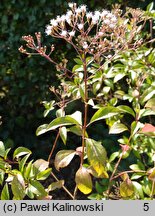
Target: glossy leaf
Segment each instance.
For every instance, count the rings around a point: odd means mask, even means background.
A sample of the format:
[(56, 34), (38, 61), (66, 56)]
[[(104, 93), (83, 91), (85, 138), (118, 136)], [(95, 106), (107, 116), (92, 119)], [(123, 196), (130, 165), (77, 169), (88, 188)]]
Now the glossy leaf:
[(90, 167), (87, 169), (89, 173), (95, 177), (96, 178), (108, 178), (109, 176), (107, 172), (108, 171), (102, 170), (102, 173), (95, 172), (97, 171), (91, 166), (92, 167)]
[(29, 190), (33, 193), (38, 196), (42, 196), (43, 197), (47, 196), (47, 192), (45, 190), (43, 186), (40, 182), (36, 180), (32, 180), (29, 185)]
[(143, 104), (147, 101), (152, 98), (152, 97), (155, 93), (155, 87), (153, 86), (151, 86), (151, 87), (145, 90), (141, 97), (141, 103)]
[(87, 137), (86, 142), (86, 152), (90, 165), (92, 166), (99, 176), (104, 172), (105, 172), (105, 166), (107, 158), (106, 150), (105, 149), (101, 144), (101, 142), (98, 142), (92, 139), (88, 139)]
[(66, 145), (67, 137), (67, 131), (66, 127), (62, 127), (58, 130), (60, 131), (60, 136), (64, 144)]
[(76, 173), (75, 180), (77, 186), (80, 191), (85, 194), (89, 194), (92, 190), (92, 181), (91, 177), (89, 173), (85, 167), (81, 167)]
[(1, 194), (1, 200), (10, 200), (10, 196), (9, 191), (8, 184), (6, 183), (3, 188)]
[(139, 183), (135, 181), (132, 181), (132, 183), (135, 189), (135, 192), (136, 190), (139, 195), (141, 199), (144, 199), (144, 195), (142, 185)]
[(12, 191), (14, 196), (14, 199), (21, 200), (25, 197), (25, 186), (24, 177), (23, 179), (22, 175), (18, 174), (13, 178), (13, 180), (11, 184)]
[(44, 124), (40, 126), (39, 126), (36, 131), (36, 135), (38, 136), (47, 132), (48, 130), (47, 131), (48, 124)]
[[(76, 125), (71, 127), (67, 130), (79, 136), (82, 136), (83, 131), (82, 133), (82, 127), (80, 125)], [(88, 137), (88, 135), (86, 131), (85, 133), (85, 137)]]
[(24, 155), (28, 155), (29, 153), (29, 156), (32, 152), (28, 149), (24, 147), (19, 147), (14, 151), (13, 158), (17, 158), (17, 159), (22, 156)]
[(64, 180), (61, 180), (57, 182), (54, 182), (49, 185), (47, 191), (48, 189), (48, 192), (58, 189), (62, 188), (64, 185)]
[(34, 176), (34, 171), (32, 163), (34, 161), (31, 160), (27, 165), (24, 170), (24, 177), (27, 179), (29, 179)]
[(138, 122), (134, 121), (133, 123), (132, 121), (131, 128), (131, 135), (133, 136), (137, 133), (139, 129), (143, 127), (143, 124), (140, 122)]
[(123, 132), (129, 129), (124, 125), (124, 124), (116, 122), (117, 123), (115, 123), (110, 127), (109, 134), (118, 134)]
[(155, 126), (154, 126), (151, 124), (146, 123), (142, 129), (141, 129), (139, 133), (141, 133), (148, 136), (155, 136)]
[(126, 113), (130, 114), (134, 117), (135, 117), (135, 113), (132, 108), (128, 107), (130, 106), (123, 105), (119, 105), (121, 106), (117, 106), (118, 109), (123, 112)]
[(109, 160), (110, 163), (116, 159), (119, 155), (119, 152), (113, 152), (110, 157)]
[(153, 110), (154, 112), (155, 110), (155, 98), (153, 98), (148, 101), (147, 102), (145, 105), (146, 108), (149, 108)]
[(110, 107), (104, 107), (99, 109), (93, 116), (90, 121), (90, 123), (103, 119), (109, 118), (113, 116), (118, 115), (120, 112), (120, 110), (114, 107), (108, 106)]
[(52, 168), (48, 168), (48, 169), (41, 171), (37, 174), (36, 179), (36, 180), (40, 180), (39, 181), (47, 179), (50, 174), (51, 174)]
[(59, 151), (56, 155), (54, 163), (56, 169), (59, 170), (61, 168), (63, 168), (67, 166), (71, 161), (75, 155), (76, 153), (76, 151), (72, 150), (63, 150)]
[(4, 157), (5, 153), (5, 147), (2, 141), (0, 141), (0, 156), (3, 157)]
[(0, 185), (3, 185), (5, 172), (2, 170), (0, 170)]
[(19, 169), (21, 173), (23, 173), (25, 164), (26, 164), (26, 162), (28, 159), (30, 155), (29, 154), (25, 156), (24, 156), (20, 162), (19, 163)]

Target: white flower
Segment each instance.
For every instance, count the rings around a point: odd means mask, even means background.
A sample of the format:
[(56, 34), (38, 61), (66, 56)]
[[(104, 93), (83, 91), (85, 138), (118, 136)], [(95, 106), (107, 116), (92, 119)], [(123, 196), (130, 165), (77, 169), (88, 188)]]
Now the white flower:
[(69, 24), (71, 24), (71, 17), (66, 15), (66, 22)]
[(82, 13), (81, 7), (80, 9), (79, 7), (75, 10), (76, 14), (78, 14)]
[(98, 34), (99, 36), (103, 36), (105, 34), (103, 32), (99, 32)]
[(114, 14), (108, 13), (106, 17), (111, 19), (113, 16), (113, 15)]
[(91, 17), (93, 16), (92, 12), (90, 12), (86, 14), (87, 19), (93, 18)]
[(117, 20), (118, 19), (114, 16), (112, 16), (111, 20), (112, 22), (116, 22)]
[(60, 35), (64, 37), (67, 36), (67, 31), (65, 30), (63, 30)]
[(82, 30), (84, 26), (83, 24), (79, 24), (77, 25), (80, 31), (81, 30)]
[(57, 20), (53, 19), (51, 19), (50, 22), (51, 25), (55, 27), (58, 25)]
[(99, 18), (101, 14), (100, 11), (95, 11), (94, 15)]
[(110, 20), (109, 19), (105, 19), (103, 22), (108, 25), (109, 23), (110, 25)]
[(112, 23), (108, 25), (110, 26), (109, 27), (113, 29), (115, 26), (116, 25)]
[(51, 25), (47, 25), (46, 28), (45, 33), (48, 35), (50, 35), (52, 30), (52, 26)]
[(66, 19), (66, 16), (64, 15), (61, 16), (61, 20), (63, 23)]
[(60, 16), (57, 16), (57, 21), (58, 23), (62, 21)]
[(71, 37), (75, 36), (75, 31), (71, 31), (69, 34)]
[(67, 5), (71, 8), (73, 8), (75, 3), (70, 3)]
[(68, 10), (66, 15), (70, 17), (74, 14), (73, 13), (70, 9), (69, 12)]
[(101, 17), (104, 18), (109, 12), (105, 10), (103, 10), (101, 14)]
[(97, 24), (98, 20), (99, 22), (99, 17), (94, 15), (92, 18), (92, 24)]
[(82, 11), (82, 12), (86, 12), (86, 5), (81, 5), (80, 8)]
[(86, 49), (88, 48), (88, 46), (87, 42), (84, 42), (83, 44), (83, 48)]

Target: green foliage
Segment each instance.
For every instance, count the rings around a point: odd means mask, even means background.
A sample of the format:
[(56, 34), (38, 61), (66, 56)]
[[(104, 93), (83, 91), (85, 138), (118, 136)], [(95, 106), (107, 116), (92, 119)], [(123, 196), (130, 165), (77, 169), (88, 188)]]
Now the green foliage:
[(54, 185), (49, 185), (48, 188), (45, 188), (41, 181), (47, 179), (51, 173), (52, 169), (48, 167), (50, 163), (42, 159), (39, 159), (33, 162), (33, 160), (32, 160), (28, 162), (28, 160), (32, 152), (28, 149), (23, 147), (19, 147), (14, 151), (12, 160), (11, 161), (10, 156), (5, 157), (5, 156), (9, 149), (5, 149), (3, 142), (0, 142), (1, 146), (0, 153), (1, 153), (0, 164), (0, 184), (2, 188), (1, 194), (0, 197), (1, 200), (8, 200), (12, 199), (17, 200), (21, 200), (26, 198), (29, 199), (50, 199), (51, 197), (49, 194), (49, 192), (54, 190), (63, 186), (63, 182), (62, 180), (55, 183), (52, 184)]
[[(38, 127), (36, 134), (38, 136), (50, 131), (56, 131), (57, 135), (47, 162), (43, 159), (29, 160), (32, 152), (26, 147), (19, 147), (13, 151), (12, 161), (8, 157), (13, 141), (9, 139), (9, 134), (5, 135), (7, 149), (0, 141), (0, 182), (2, 186), (1, 199), (13, 199), (17, 200), (26, 198), (33, 199), (51, 199), (49, 192), (62, 187), (75, 200), (77, 189), (86, 195), (92, 193), (94, 181), (96, 192), (88, 197), (92, 199), (142, 199), (146, 198), (153, 199), (155, 192), (155, 170), (154, 166), (155, 155), (154, 137), (155, 133), (154, 118), (155, 112), (154, 108), (155, 84), (154, 80), (155, 72), (155, 64), (154, 60), (155, 54), (153, 35), (153, 28), (154, 16), (153, 3), (147, 6), (147, 12), (138, 9), (126, 8), (126, 3), (122, 5), (124, 11), (120, 10), (117, 5), (110, 11), (96, 12), (92, 15), (87, 13), (87, 9), (84, 5), (76, 10), (76, 4), (70, 4), (70, 10), (64, 20), (63, 16), (51, 21), (46, 28), (46, 33), (53, 37), (53, 41), (58, 38), (58, 42), (49, 49), (42, 45), (41, 32), (36, 33), (35, 38), (29, 35), (22, 38), (26, 43), (26, 48), (22, 46), (18, 49), (24, 54), (28, 54), (28, 58), (22, 62), (19, 56), (19, 61), (24, 65), (26, 60), (29, 65), (22, 68), (20, 64), (16, 66), (15, 59), (12, 66), (8, 60), (8, 70), (1, 71), (4, 78), (1, 96), (3, 104), (8, 103), (5, 110), (8, 114), (12, 100), (18, 105), (13, 107), (10, 116), (15, 118), (17, 106), (21, 108), (21, 114), (17, 118), (15, 123), (24, 128), (29, 118), (33, 123), (33, 115), (27, 112), (27, 108), (31, 108), (32, 114), (40, 101), (47, 96), (47, 83), (55, 74), (49, 75), (49, 67), (46, 68), (45, 63), (41, 56), (55, 65), (51, 70), (56, 71), (58, 78), (50, 89), (54, 96), (53, 100), (41, 102), (45, 108), (44, 116), (51, 121)], [(56, 153), (53, 164), (58, 172), (69, 165), (76, 155), (81, 163), (75, 173), (75, 184), (74, 197), (66, 188), (63, 180), (59, 181), (52, 172), (52, 168), (49, 167), (49, 162), (57, 145), (60, 136), (64, 148)], [(75, 150), (69, 140), (69, 132), (80, 137), (80, 145)], [(32, 100), (24, 92), (20, 97), (20, 104), (16, 96), (16, 92), (28, 90), (33, 86), (36, 90), (35, 94), (31, 94)], [(51, 173), (57, 181), (45, 188), (41, 182), (47, 179)], [(54, 47), (60, 48), (60, 38), (69, 44), (63, 48), (64, 53), (60, 55), (59, 51), (54, 51)], [(35, 53), (40, 55), (39, 66), (33, 62), (32, 57)], [(111, 134), (115, 134), (114, 144), (110, 144), (111, 149), (105, 142), (107, 136), (110, 143), (113, 139)], [(33, 26), (35, 17), (33, 13), (29, 18), (29, 26)], [(5, 14), (2, 18), (2, 23), (7, 26), (9, 19)], [(43, 9), (43, 13), (50, 15), (49, 7)], [(60, 6), (63, 1), (58, 1), (50, 4)], [(145, 29), (150, 22), (150, 35)], [(19, 19), (18, 13), (13, 16), (13, 21)], [(19, 3), (18, 8), (23, 7), (25, 3)], [(99, 126), (104, 124), (104, 129), (98, 130)], [(107, 6), (115, 1), (108, 0)], [(18, 38), (14, 37), (13, 42), (17, 43)], [(71, 45), (77, 53), (71, 52)], [(47, 2), (45, 1), (40, 1), (39, 6)], [(12, 16), (14, 7), (10, 7)], [(67, 3), (63, 2), (61, 10)], [(2, 28), (6, 35), (8, 30)], [(75, 106), (76, 102), (80, 104), (78, 108)], [(1, 60), (4, 67), (4, 60), (2, 56)], [(90, 5), (93, 6), (94, 1), (90, 1)], [(14, 135), (14, 127), (10, 124)], [(47, 72), (43, 75), (42, 68)], [(60, 84), (56, 89), (53, 85)], [(42, 19), (41, 25), (47, 19)], [(70, 54), (69, 62), (66, 57)], [(37, 115), (40, 119), (40, 110)], [(24, 82), (20, 81), (24, 76)], [(97, 138), (100, 132), (101, 138)], [(29, 102), (35, 100), (34, 104)], [(41, 95), (38, 89), (42, 91)]]

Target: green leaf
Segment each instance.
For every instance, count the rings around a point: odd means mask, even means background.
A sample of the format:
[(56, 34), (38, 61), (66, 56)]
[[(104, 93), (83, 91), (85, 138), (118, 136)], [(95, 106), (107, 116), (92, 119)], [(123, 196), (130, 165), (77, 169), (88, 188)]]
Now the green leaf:
[(75, 180), (77, 186), (80, 191), (85, 194), (89, 194), (92, 190), (92, 181), (91, 177), (89, 173), (85, 167), (81, 167), (76, 173)]
[(2, 170), (0, 170), (0, 185), (3, 185), (5, 172)]
[(122, 79), (126, 74), (121, 72), (122, 73), (117, 73), (114, 78), (114, 83), (115, 83)]
[(0, 156), (3, 157), (5, 156), (5, 147), (2, 141), (0, 141)]
[(19, 147), (14, 151), (13, 158), (13, 159), (16, 158), (18, 159), (20, 156), (31, 154), (32, 152), (28, 149), (24, 147)]
[(14, 199), (20, 200), (24, 200), (23, 199), (25, 196), (25, 184), (23, 176), (19, 174), (17, 174), (13, 179), (12, 183), (11, 184), (12, 191), (14, 196)]
[(78, 58), (74, 58), (74, 61), (79, 65), (83, 65), (83, 64), (82, 60)]
[(24, 177), (27, 179), (29, 179), (34, 176), (34, 171), (32, 163), (33, 161), (34, 160), (30, 161), (26, 167), (25, 166), (24, 173)]
[(51, 183), (48, 187), (47, 191), (49, 192), (54, 190), (62, 188), (64, 185), (64, 180), (59, 180), (61, 181)]
[(29, 190), (33, 193), (38, 196), (42, 196), (43, 197), (47, 196), (47, 192), (45, 190), (43, 186), (39, 181), (35, 180), (31, 180), (30, 184), (29, 185)]
[(135, 116), (135, 112), (133, 110), (133, 108), (132, 110), (129, 106), (123, 105), (121, 105), (117, 107), (119, 110), (125, 113), (131, 114), (134, 118)]
[(6, 161), (9, 151), (10, 153), (11, 148), (7, 148), (9, 149), (6, 149), (5, 153), (4, 158)]
[(145, 90), (141, 97), (141, 103), (143, 104), (147, 101), (152, 98), (152, 97), (155, 93), (155, 86), (151, 86), (151, 87)]
[(36, 180), (40, 180), (38, 181), (43, 180), (47, 179), (50, 174), (52, 170), (53, 169), (49, 168), (45, 170), (38, 173), (36, 177)]
[(139, 129), (143, 127), (143, 124), (139, 122), (133, 121), (131, 125), (131, 135), (133, 136), (137, 133)]
[(109, 161), (110, 163), (116, 159), (119, 155), (119, 152), (116, 152), (112, 153), (109, 159)]
[(151, 12), (152, 11), (154, 6), (154, 2), (152, 2), (147, 6), (146, 10), (149, 12)]
[(62, 150), (60, 151), (56, 154), (56, 155), (54, 163), (56, 169), (59, 170), (59, 169), (67, 166), (71, 161), (75, 155), (76, 153), (76, 151), (72, 150)]
[(44, 124), (40, 126), (39, 126), (36, 131), (36, 135), (38, 136), (47, 132), (47, 130), (48, 124)]
[(47, 130), (47, 131), (56, 129), (57, 128), (61, 126), (76, 124), (79, 124), (79, 118), (78, 121), (76, 120), (78, 116), (79, 117), (79, 113), (77, 110), (77, 112), (69, 116), (70, 115), (63, 117), (59, 117), (55, 119), (48, 125)]
[(99, 176), (102, 175), (103, 172), (105, 172), (105, 166), (107, 158), (106, 150), (105, 149), (101, 144), (101, 142), (98, 142), (92, 139), (90, 139), (86, 138), (86, 151), (88, 159), (90, 163), (90, 164), (98, 174)]
[(24, 170), (24, 167), (28, 158), (29, 158), (30, 154), (29, 154), (25, 156), (24, 156), (20, 162), (19, 163), (19, 169), (22, 174)]
[(8, 184), (6, 183), (3, 188), (1, 194), (1, 200), (10, 200), (9, 189), (8, 188)]
[(137, 164), (133, 164), (129, 166), (131, 170), (135, 171), (139, 171), (142, 170), (140, 166)]
[(135, 190), (134, 191), (134, 186), (132, 182), (130, 182), (132, 181), (128, 179), (126, 180), (125, 181), (121, 183), (120, 188), (120, 195), (125, 198), (128, 197), (132, 196), (133, 195)]
[(84, 89), (84, 85), (79, 85), (79, 90), (81, 98), (84, 100), (85, 96)]
[(66, 145), (67, 137), (67, 131), (66, 127), (62, 127), (58, 130), (60, 131), (60, 136), (64, 144)]
[(125, 126), (125, 125), (121, 123), (115, 122), (112, 126), (111, 128), (110, 126), (109, 134), (118, 134), (123, 132), (129, 129)]
[(155, 98), (153, 98), (148, 101), (147, 102), (145, 105), (146, 108), (149, 108), (153, 110), (154, 112), (155, 110)]
[(75, 65), (72, 70), (72, 72), (82, 72), (83, 70), (83, 65)]
[[(82, 136), (83, 131), (82, 133), (82, 127), (79, 125), (75, 125), (77, 126), (73, 126), (68, 129), (68, 131), (69, 131), (79, 136)], [(88, 135), (86, 131), (85, 133), (85, 137), (88, 137)]]
[(132, 183), (135, 189), (135, 191), (137, 191), (141, 199), (144, 199), (144, 195), (142, 185), (140, 183), (133, 181), (132, 182)]
[(121, 112), (120, 111), (119, 109), (114, 107), (108, 106), (109, 107), (104, 107), (99, 109), (93, 116), (90, 121), (90, 123), (103, 119), (109, 118), (113, 116), (117, 115)]

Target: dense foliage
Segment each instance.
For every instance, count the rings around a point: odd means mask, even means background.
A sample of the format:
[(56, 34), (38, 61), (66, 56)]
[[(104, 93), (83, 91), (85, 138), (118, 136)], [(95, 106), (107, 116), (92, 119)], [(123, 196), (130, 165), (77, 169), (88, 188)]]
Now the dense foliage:
[[(69, 4), (71, 9), (66, 15), (52, 19), (46, 30), (47, 34), (53, 36), (44, 42), (39, 31), (35, 34), (35, 38), (29, 35), (23, 37), (30, 49), (26, 49), (22, 46), (19, 50), (28, 55), (28, 59), (19, 55), (12, 58), (14, 51), (13, 45), (19, 45), (18, 37), (24, 34), (20, 29), (18, 33), (15, 26), (10, 29), (5, 28), (11, 18), (21, 27), (20, 18), (24, 19), (24, 13), (15, 16), (13, 8), (4, 3), (8, 10), (8, 14), (3, 16), (2, 22), (5, 24), (3, 29), (4, 33), (2, 38), (11, 35), (12, 45), (6, 42), (2, 44), (3, 49), (1, 61), (2, 71), (1, 75), (2, 79), (1, 98), (5, 108), (1, 107), (3, 125), (1, 135), (5, 143), (0, 142), (1, 170), (1, 184), (3, 188), (0, 199), (10, 199), (9, 188), (13, 194), (13, 199), (22, 199), (27, 196), (32, 199), (50, 199), (49, 192), (61, 187), (69, 194), (71, 198), (75, 199), (78, 190), (85, 194), (93, 193), (88, 198), (93, 199), (152, 199), (155, 193), (154, 172), (155, 153), (154, 140), (154, 120), (152, 116), (155, 115), (154, 107), (155, 102), (154, 98), (155, 52), (153, 48), (153, 21), (154, 17), (153, 2), (147, 8), (147, 12), (136, 9), (126, 8), (126, 3), (122, 7), (123, 11), (116, 5), (111, 12), (106, 10), (101, 11), (97, 10), (93, 13), (88, 13), (84, 5), (78, 8), (73, 4)], [(75, 174), (75, 187), (73, 196), (64, 185), (64, 181), (59, 181), (49, 167), (54, 151), (57, 152), (53, 164), (58, 171), (69, 164), (75, 156), (79, 157), (80, 165)], [(44, 157), (49, 151), (43, 143), (52, 143), (53, 147), (48, 157), (48, 162), (42, 159), (27, 161), (31, 153), (29, 149), (22, 147), (15, 149), (12, 157), (7, 155), (11, 147), (22, 145), (36, 149), (39, 144), (40, 155)], [(52, 183), (45, 189), (39, 181), (44, 180), (51, 174), (58, 183)], [(41, 101), (45, 109), (44, 113), (45, 123), (37, 128), (37, 135), (46, 134), (41, 138), (35, 138), (34, 133), (37, 126), (43, 122), (42, 111), (39, 105)], [(29, 17), (29, 33), (34, 32), (33, 26), (35, 9), (29, 10), (33, 15)], [(45, 18), (34, 27), (44, 32)], [(49, 9), (44, 6), (43, 15), (46, 11), (47, 18), (51, 17)], [(62, 12), (66, 6), (66, 2), (56, 1), (62, 8)], [(31, 55), (38, 54), (39, 62), (35, 62)], [(42, 57), (55, 65), (54, 67), (44, 61)], [(9, 52), (8, 60), (6, 65), (4, 57)], [(17, 6), (25, 10), (23, 2)], [(35, 6), (39, 9), (41, 5), (47, 1), (40, 1), (40, 5)], [(94, 8), (94, 1), (89, 1), (90, 6)], [(16, 30), (17, 38), (12, 36)], [(49, 101), (51, 92), (53, 100)], [(107, 1), (107, 8), (111, 2), (111, 1)], [(62, 38), (68, 45), (61, 41)], [(76, 55), (72, 48), (76, 49)], [(146, 32), (149, 28), (150, 34)], [(10, 3), (15, 4), (16, 0)]]

